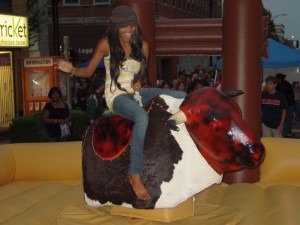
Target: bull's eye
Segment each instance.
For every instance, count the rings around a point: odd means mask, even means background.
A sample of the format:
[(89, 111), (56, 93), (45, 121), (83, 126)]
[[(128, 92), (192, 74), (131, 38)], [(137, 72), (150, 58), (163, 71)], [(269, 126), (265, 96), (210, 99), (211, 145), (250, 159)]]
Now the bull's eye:
[(221, 131), (226, 132), (224, 131), (230, 130), (230, 120), (227, 118), (223, 118), (219, 119), (213, 118), (214, 119), (210, 119), (208, 124), (212, 130), (217, 131)]
[(255, 146), (251, 145), (252, 144), (249, 144), (245, 145), (245, 147), (246, 151), (247, 150), (249, 154), (254, 154), (255, 152)]

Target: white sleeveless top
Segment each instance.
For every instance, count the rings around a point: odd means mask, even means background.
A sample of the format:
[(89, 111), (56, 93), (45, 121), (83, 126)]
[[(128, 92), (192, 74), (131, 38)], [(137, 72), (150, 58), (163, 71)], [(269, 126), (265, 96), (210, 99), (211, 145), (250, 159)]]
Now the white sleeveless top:
[[(105, 97), (107, 105), (111, 112), (112, 110), (113, 112), (113, 101), (116, 96), (123, 94), (133, 94), (134, 92), (131, 83), (133, 79), (135, 74), (139, 72), (141, 67), (141, 63), (133, 59), (129, 58), (124, 61), (123, 64), (122, 68), (120, 68), (120, 74), (118, 80), (118, 81), (121, 85), (121, 87), (127, 90), (127, 92), (122, 90), (118, 89), (114, 82), (112, 80), (110, 74), (110, 56), (106, 56), (108, 57), (104, 57), (104, 63), (106, 72), (105, 91)], [(111, 87), (111, 83), (112, 81), (112, 85)]]

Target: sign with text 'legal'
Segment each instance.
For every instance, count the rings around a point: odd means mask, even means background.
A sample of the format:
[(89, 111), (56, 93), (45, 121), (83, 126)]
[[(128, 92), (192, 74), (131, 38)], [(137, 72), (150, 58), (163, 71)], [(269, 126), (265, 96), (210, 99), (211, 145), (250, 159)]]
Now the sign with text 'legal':
[(29, 44), (28, 39), (28, 22), (27, 17), (25, 17), (9, 15), (0, 14), (0, 47), (28, 47)]

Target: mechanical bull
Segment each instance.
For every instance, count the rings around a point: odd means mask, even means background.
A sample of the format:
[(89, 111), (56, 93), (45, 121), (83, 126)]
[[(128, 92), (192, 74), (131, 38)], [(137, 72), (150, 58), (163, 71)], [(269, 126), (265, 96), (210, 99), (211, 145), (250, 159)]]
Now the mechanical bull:
[(213, 184), (220, 183), (224, 172), (256, 167), (262, 161), (264, 154), (264, 148), (259, 139), (242, 118), (239, 107), (227, 96), (212, 88), (204, 88), (190, 94), (183, 100), (176, 99), (165, 95), (158, 96), (149, 104), (149, 123), (144, 148), (144, 161), (143, 182), (151, 195), (151, 199), (146, 201), (139, 200), (135, 195), (129, 183), (129, 176), (128, 172), (130, 160), (129, 153), (132, 122), (115, 115), (101, 118), (97, 124), (88, 128), (83, 144), (83, 182), (86, 201), (88, 205), (96, 207), (114, 204), (129, 207), (148, 209), (153, 208), (172, 208)]

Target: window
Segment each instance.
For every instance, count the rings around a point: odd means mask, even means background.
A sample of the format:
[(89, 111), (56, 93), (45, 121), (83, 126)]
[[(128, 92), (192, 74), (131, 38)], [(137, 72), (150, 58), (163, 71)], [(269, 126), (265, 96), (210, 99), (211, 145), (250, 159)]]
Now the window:
[(63, 4), (64, 2), (64, 5), (79, 5), (80, 4), (80, 0), (64, 0)]
[(109, 5), (111, 1), (109, 0), (94, 0), (94, 5)]
[(3, 1), (0, 0), (0, 13), (11, 13), (12, 11), (12, 2), (11, 0), (7, 0)]

